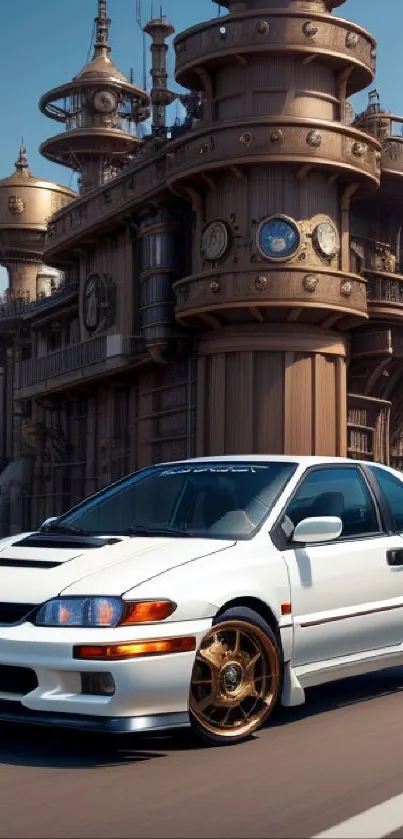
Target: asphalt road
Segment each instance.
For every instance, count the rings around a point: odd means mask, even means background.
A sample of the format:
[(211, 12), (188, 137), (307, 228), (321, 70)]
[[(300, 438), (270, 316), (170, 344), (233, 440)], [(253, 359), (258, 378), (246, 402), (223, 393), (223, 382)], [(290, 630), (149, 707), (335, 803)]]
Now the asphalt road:
[[(403, 837), (403, 695), (403, 670), (390, 670), (383, 673), (309, 690), (307, 706), (277, 712), (271, 726), (243, 746), (216, 749), (196, 748), (186, 734), (148, 739), (129, 737), (106, 739), (91, 734), (79, 735), (45, 729), (0, 726), (0, 836), (9, 839), (31, 837), (104, 838), (133, 837), (189, 839), (228, 837), (234, 839), (275, 837), (282, 839), (313, 837), (328, 832), (329, 837)], [(363, 813), (355, 823), (340, 824)], [(366, 811), (385, 802), (383, 809)]]

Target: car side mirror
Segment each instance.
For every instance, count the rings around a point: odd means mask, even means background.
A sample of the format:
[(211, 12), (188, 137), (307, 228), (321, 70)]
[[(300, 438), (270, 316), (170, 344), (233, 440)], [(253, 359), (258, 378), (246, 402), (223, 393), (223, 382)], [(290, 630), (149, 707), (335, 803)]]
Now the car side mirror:
[(328, 516), (330, 517), (312, 517), (306, 518), (299, 522), (295, 528), (291, 538), (292, 542), (303, 543), (301, 544), (312, 543), (330, 542), (337, 539), (341, 535), (343, 527), (342, 520), (338, 517)]
[(55, 522), (60, 518), (57, 516), (52, 516), (54, 517), (50, 517), (43, 521), (39, 529), (42, 530), (46, 529), (46, 527), (47, 527), (54, 522)]

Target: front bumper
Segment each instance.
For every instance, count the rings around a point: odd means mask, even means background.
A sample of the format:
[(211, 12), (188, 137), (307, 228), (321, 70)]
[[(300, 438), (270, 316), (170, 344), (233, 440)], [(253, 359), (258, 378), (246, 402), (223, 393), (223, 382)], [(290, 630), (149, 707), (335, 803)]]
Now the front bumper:
[(155, 732), (187, 727), (190, 725), (188, 712), (144, 716), (122, 717), (105, 717), (77, 714), (50, 712), (42, 712), (28, 709), (21, 704), (14, 701), (0, 700), (0, 721), (16, 723), (24, 723), (38, 726), (55, 727), (109, 733), (138, 733)]
[[(29, 622), (16, 626), (0, 627), (0, 666), (27, 668), (35, 673), (38, 686), (26, 693), (8, 691), (3, 683), (0, 693), (0, 720), (101, 731), (156, 731), (185, 726), (189, 723), (188, 710), (189, 688), (195, 653), (185, 652), (156, 656), (147, 656), (121, 661), (81, 661), (73, 658), (73, 647), (77, 645), (100, 645), (174, 637), (195, 636), (197, 647), (211, 623), (211, 618), (198, 621), (172, 622), (150, 626), (128, 627), (111, 630), (33, 627)], [(111, 696), (82, 693), (82, 673), (111, 673), (115, 686), (115, 693)]]

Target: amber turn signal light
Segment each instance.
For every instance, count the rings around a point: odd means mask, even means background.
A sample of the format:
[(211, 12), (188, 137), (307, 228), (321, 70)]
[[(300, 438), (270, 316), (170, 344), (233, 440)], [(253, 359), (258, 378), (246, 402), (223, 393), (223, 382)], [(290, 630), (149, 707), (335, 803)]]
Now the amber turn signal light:
[(157, 655), (194, 651), (196, 648), (196, 637), (178, 637), (173, 638), (154, 640), (130, 642), (110, 645), (82, 645), (73, 647), (73, 658), (77, 659), (110, 661)]
[(149, 600), (151, 601), (126, 602), (123, 615), (119, 625), (121, 626), (139, 623), (149, 623), (162, 621), (171, 615), (178, 606), (171, 601), (161, 600)]

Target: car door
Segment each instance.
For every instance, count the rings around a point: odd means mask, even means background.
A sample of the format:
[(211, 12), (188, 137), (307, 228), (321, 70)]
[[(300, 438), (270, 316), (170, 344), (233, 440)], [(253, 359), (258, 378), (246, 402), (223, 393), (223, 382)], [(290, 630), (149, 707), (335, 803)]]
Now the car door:
[(294, 525), (307, 516), (338, 515), (344, 524), (340, 538), (332, 543), (297, 546), (289, 541), (282, 552), (289, 571), (291, 589), (291, 601), (294, 629), (294, 643), (293, 664), (297, 666), (401, 644), (403, 633), (403, 573), (396, 574), (395, 568), (388, 564), (388, 552), (403, 549), (403, 540), (400, 535), (387, 532), (368, 476), (359, 464), (333, 465), (329, 464), (310, 468), (305, 474), (283, 512)]
[[(390, 529), (393, 533), (403, 535), (403, 474), (390, 469), (391, 468), (379, 465), (368, 464), (364, 467), (366, 472), (370, 472), (375, 479), (380, 492), (388, 508), (389, 523)], [(397, 574), (403, 574), (403, 556), (400, 556), (401, 565), (397, 556), (394, 567)]]

